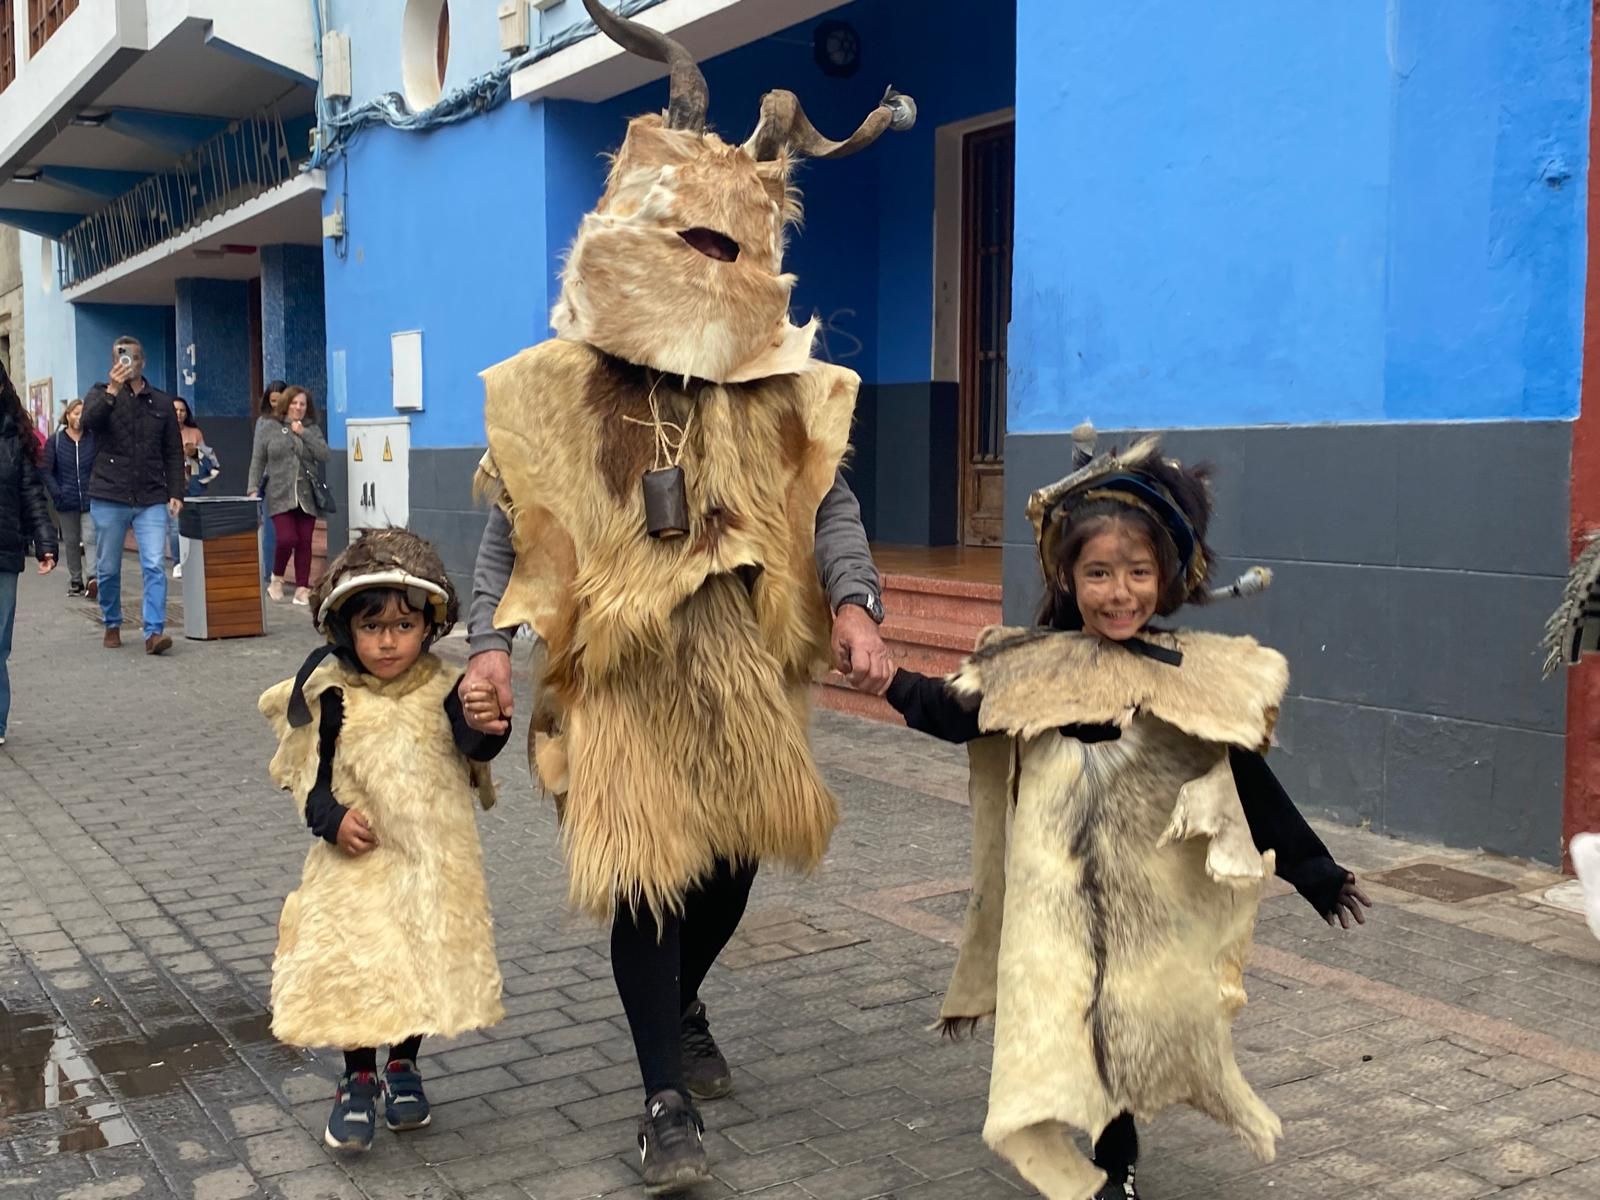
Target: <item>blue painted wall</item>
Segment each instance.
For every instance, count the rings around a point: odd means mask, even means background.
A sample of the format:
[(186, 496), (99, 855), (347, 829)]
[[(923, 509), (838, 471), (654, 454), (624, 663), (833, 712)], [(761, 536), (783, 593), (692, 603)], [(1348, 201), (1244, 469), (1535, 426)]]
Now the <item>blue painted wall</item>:
[[(480, 369), (546, 336), (562, 254), (604, 185), (605, 153), (620, 142), (628, 117), (664, 106), (664, 81), (597, 106), (564, 101), (512, 103), (479, 118), (423, 135), (380, 129), (362, 135), (329, 174), (328, 204), (345, 194), (349, 236), (342, 246), (324, 244), (328, 349), (332, 363), (343, 352), (347, 418), (391, 415), (389, 335), (396, 330), (423, 329), (425, 412), (412, 418), (413, 445), (420, 449), (482, 445)], [(827, 351), (861, 373), (868, 384), (928, 382), (931, 370), (933, 139), (937, 125), (1011, 104), (1013, 31), (1008, 7), (970, 29), (965, 7), (953, 0), (927, 4), (915, 29), (889, 0), (862, 0), (830, 14), (853, 22), (864, 37), (863, 64), (852, 80), (830, 80), (815, 66), (808, 24), (717, 58), (705, 66), (712, 99), (711, 123), (731, 140), (743, 141), (755, 123), (761, 92), (780, 86), (796, 91), (823, 132), (843, 137), (875, 106), (889, 82), (917, 95), (924, 119), (912, 134), (890, 136), (853, 160), (804, 164), (796, 175), (806, 199), (805, 225), (792, 238), (787, 264), (801, 279), (793, 299), (796, 316), (836, 317), (840, 328), (827, 334)], [(395, 22), (364, 5), (335, 3), (335, 10), (353, 19)], [(329, 433), (342, 446), (342, 422)], [(360, 45), (366, 26), (350, 25)]]
[(146, 357), (146, 378), (157, 388), (175, 394), (177, 377), (175, 309), (170, 306), (75, 304), (73, 308), (78, 387), (81, 394), (108, 378), (113, 343), (119, 336), (132, 335), (142, 343)]
[(319, 413), (327, 410), (328, 402), (324, 283), (322, 250), (317, 246), (277, 245), (261, 247), (261, 280), (262, 367), (264, 380), (282, 379), (306, 388), (314, 397)]
[(1516, 5), (1499, 0), (1350, 0), (1343, 3), (1199, 5), (1172, 0), (1129, 0), (1113, 5), (1017, 0), (1018, 173), (1010, 431), (1063, 430), (1088, 417), (1103, 426), (1177, 427), (1332, 422), (1564, 417), (1576, 413), (1582, 319), (1590, 11), (1581, 0)]
[(251, 412), (251, 365), (253, 357), (250, 342), (249, 301), (250, 284), (246, 281), (186, 277), (176, 281), (176, 339), (178, 350), (178, 372), (175, 394), (189, 401), (197, 418), (246, 417)]

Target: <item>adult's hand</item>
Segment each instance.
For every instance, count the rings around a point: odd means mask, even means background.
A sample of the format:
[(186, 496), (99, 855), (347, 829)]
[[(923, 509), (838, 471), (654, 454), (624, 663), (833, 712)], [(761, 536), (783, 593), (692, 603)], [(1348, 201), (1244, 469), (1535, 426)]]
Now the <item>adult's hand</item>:
[(866, 610), (856, 605), (846, 604), (835, 615), (832, 630), (832, 648), (837, 670), (847, 678), (854, 689), (875, 695), (883, 695), (893, 677), (894, 667), (877, 625)]
[(184, 502), (180, 499), (169, 499), (167, 506), (169, 514), (173, 517), (177, 517), (180, 513)]
[(135, 377), (135, 369), (131, 366), (124, 366), (119, 363), (110, 370), (108, 393), (113, 396), (120, 394), (123, 385)]
[(247, 492), (247, 498), (253, 500), (259, 500), (259, 489), (252, 489)]
[(55, 567), (57, 563), (56, 557), (52, 555), (46, 555), (41, 558), (38, 569), (38, 574), (43, 575), (49, 574)]
[(299, 436), (303, 431), (303, 423), (299, 420), (290, 421), (289, 427), (291, 432)]
[[(468, 726), (478, 732), (493, 735), (509, 732), (513, 710), (510, 654), (502, 650), (486, 650), (473, 655), (457, 691)], [(493, 686), (498, 702), (498, 715), (490, 716), (470, 703), (472, 693), (485, 685)]]

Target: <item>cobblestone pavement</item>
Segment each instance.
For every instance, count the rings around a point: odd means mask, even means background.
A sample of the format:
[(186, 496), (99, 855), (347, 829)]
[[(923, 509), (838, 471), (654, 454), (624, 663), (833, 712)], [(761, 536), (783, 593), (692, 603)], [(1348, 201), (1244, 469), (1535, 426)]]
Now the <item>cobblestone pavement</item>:
[[(482, 820), (507, 996), (507, 1020), (484, 1034), (425, 1045), (423, 1064), (437, 1108), (432, 1129), (398, 1138), (381, 1131), (373, 1152), (339, 1162), (318, 1143), (335, 1065), (271, 1043), (264, 1010), (278, 904), (295, 881), (308, 837), (264, 774), (271, 741), (253, 698), (293, 669), (313, 641), (305, 611), (276, 606), (271, 637), (232, 643), (183, 642), (165, 659), (101, 650), (92, 606), (63, 599), (64, 579), (24, 577), (12, 670), (16, 702), (0, 782), (0, 1200), (274, 1196), (544, 1200), (639, 1195), (631, 1142), (641, 1095), (600, 929), (566, 915), (554, 820), (514, 749), (501, 762), (502, 804)], [(1194, 1114), (1168, 1115), (1148, 1127), (1140, 1187), (1151, 1200), (1227, 1197), (1575, 1200), (1600, 1195), (1600, 951), (1576, 918), (1537, 899), (1559, 879), (1539, 871), (1334, 829), (1335, 852), (1364, 873), (1420, 862), (1454, 866), (1489, 894), (1453, 903), (1374, 885), (1382, 910), (1362, 932), (1331, 932), (1292, 894), (1267, 900), (1237, 1044), (1246, 1072), (1286, 1122), (1279, 1162), (1263, 1169), (1220, 1130)], [(821, 714), (815, 741), (847, 814), (824, 868), (810, 882), (763, 875), (746, 928), (706, 988), (714, 1029), (735, 1069), (736, 1095), (705, 1108), (716, 1180), (696, 1197), (759, 1196), (769, 1200), (981, 1200), (1029, 1193), (981, 1144), (988, 1045), (942, 1043), (927, 1031), (952, 962), (968, 845), (962, 754), (898, 729)]]

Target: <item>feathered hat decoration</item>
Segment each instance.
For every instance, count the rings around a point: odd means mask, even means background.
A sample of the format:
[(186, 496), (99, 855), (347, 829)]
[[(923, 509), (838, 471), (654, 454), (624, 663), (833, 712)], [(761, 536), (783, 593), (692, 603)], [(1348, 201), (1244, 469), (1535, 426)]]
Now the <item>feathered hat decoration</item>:
[(1587, 534), (1585, 546), (1571, 568), (1561, 602), (1548, 620), (1542, 645), (1546, 653), (1543, 669), (1544, 677), (1549, 678), (1561, 665), (1575, 666), (1585, 654), (1600, 651), (1600, 528)]

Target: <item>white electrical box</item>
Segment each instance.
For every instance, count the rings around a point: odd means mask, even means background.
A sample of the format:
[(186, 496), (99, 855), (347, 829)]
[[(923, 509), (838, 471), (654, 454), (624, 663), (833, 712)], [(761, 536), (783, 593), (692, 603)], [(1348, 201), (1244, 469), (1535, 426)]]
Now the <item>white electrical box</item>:
[(350, 100), (352, 92), (351, 42), (348, 34), (336, 31), (324, 33), (322, 49), (322, 90), (325, 100)]
[(382, 418), (378, 419), (351, 419), (346, 424), (349, 529), (353, 532), (361, 529), (408, 525), (409, 519), (409, 459), (410, 431), (408, 418)]
[(391, 339), (393, 407), (398, 411), (419, 411), (423, 410), (422, 359), (422, 331), (393, 332)]
[(531, 44), (530, 11), (527, 0), (502, 0), (498, 8), (500, 47), (503, 52), (510, 54), (520, 54), (526, 51)]

